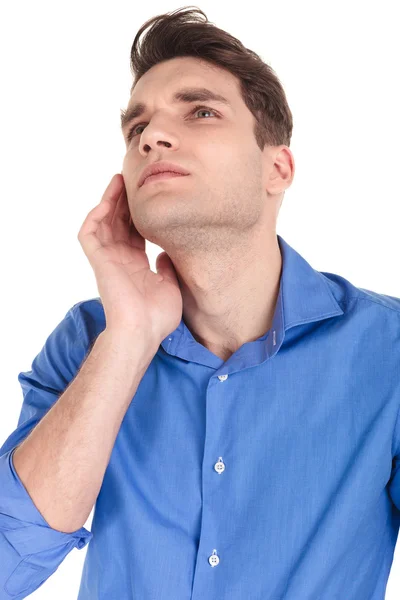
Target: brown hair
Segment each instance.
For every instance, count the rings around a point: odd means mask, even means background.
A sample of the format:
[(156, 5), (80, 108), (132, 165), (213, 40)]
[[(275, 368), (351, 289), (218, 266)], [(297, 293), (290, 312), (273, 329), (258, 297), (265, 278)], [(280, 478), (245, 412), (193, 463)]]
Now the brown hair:
[[(145, 22), (136, 34), (131, 50), (131, 71), (134, 77), (131, 93), (139, 79), (153, 66), (163, 61), (178, 57), (190, 56), (204, 60), (227, 70), (239, 79), (241, 94), (244, 102), (255, 118), (254, 136), (258, 145), (262, 151), (265, 145), (274, 146), (283, 144), (289, 146), (292, 133), (293, 123), (292, 113), (288, 105), (284, 90), (275, 72), (268, 64), (264, 63), (258, 54), (248, 49), (236, 38), (209, 22), (204, 12), (197, 8), (184, 7), (172, 12), (156, 16)], [(151, 25), (140, 46), (139, 39), (144, 30)]]

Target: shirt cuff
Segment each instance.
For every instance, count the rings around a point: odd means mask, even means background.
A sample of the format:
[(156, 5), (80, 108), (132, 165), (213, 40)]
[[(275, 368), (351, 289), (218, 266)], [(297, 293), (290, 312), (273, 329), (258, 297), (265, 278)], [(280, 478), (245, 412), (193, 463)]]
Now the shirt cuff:
[(80, 549), (88, 544), (93, 534), (83, 527), (71, 533), (65, 533), (52, 528), (44, 518), (33, 502), (17, 473), (13, 463), (12, 456), (15, 448), (0, 456), (0, 530), (21, 557), (53, 549), (60, 546), (68, 545), (70, 550), (74, 547)]

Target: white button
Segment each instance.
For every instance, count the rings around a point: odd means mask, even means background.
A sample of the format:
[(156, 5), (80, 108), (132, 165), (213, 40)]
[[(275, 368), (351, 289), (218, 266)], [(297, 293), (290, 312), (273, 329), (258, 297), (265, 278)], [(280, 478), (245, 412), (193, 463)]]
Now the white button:
[(217, 378), (221, 381), (225, 381), (228, 377), (228, 375), (226, 374), (224, 375), (217, 376), (219, 377)]
[(214, 468), (220, 475), (225, 469), (225, 466), (223, 462), (222, 457), (219, 457), (219, 459), (217, 463), (215, 463)]
[(219, 558), (217, 554), (216, 553), (216, 549), (214, 549), (212, 554), (209, 558), (209, 562), (212, 567), (215, 567), (219, 562)]

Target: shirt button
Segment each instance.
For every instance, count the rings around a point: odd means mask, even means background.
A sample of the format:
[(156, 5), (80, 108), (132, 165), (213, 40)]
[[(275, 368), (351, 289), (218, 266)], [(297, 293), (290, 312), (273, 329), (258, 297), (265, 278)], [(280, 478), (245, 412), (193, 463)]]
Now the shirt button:
[(213, 567), (215, 567), (217, 565), (218, 565), (220, 559), (216, 553), (216, 549), (214, 549), (212, 554), (209, 558), (209, 564)]
[(223, 462), (222, 457), (219, 457), (219, 458), (218, 462), (215, 463), (214, 468), (220, 475), (225, 469), (225, 466)]
[(217, 376), (219, 377), (217, 378), (221, 381), (225, 381), (228, 377), (228, 375), (226, 374), (224, 375)]

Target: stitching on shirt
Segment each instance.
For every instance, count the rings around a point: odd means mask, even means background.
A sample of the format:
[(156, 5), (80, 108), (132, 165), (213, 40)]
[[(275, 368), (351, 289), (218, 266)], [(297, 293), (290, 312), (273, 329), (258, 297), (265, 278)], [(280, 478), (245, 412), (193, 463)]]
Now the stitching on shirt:
[(398, 309), (395, 308), (382, 303), (373, 298), (366, 297), (362, 296), (352, 296), (348, 298), (337, 302), (339, 303), (339, 304), (343, 302), (345, 304), (349, 303), (349, 301), (354, 300), (362, 300), (374, 303), (383, 308), (391, 310), (400, 315), (400, 308)]
[[(397, 454), (399, 437), (398, 430), (398, 424), (400, 413), (400, 402), (399, 404), (394, 429), (392, 437), (392, 445), (391, 449), (392, 457), (396, 454)], [(396, 437), (396, 442), (395, 440)], [(396, 448), (396, 453), (395, 451)]]
[(78, 335), (78, 339), (82, 348), (86, 351), (83, 341), (84, 338), (82, 329), (81, 328), (81, 318), (79, 310), (78, 312), (78, 307), (80, 303), (78, 303), (73, 306), (69, 313), (72, 317), (74, 323), (77, 330)]

